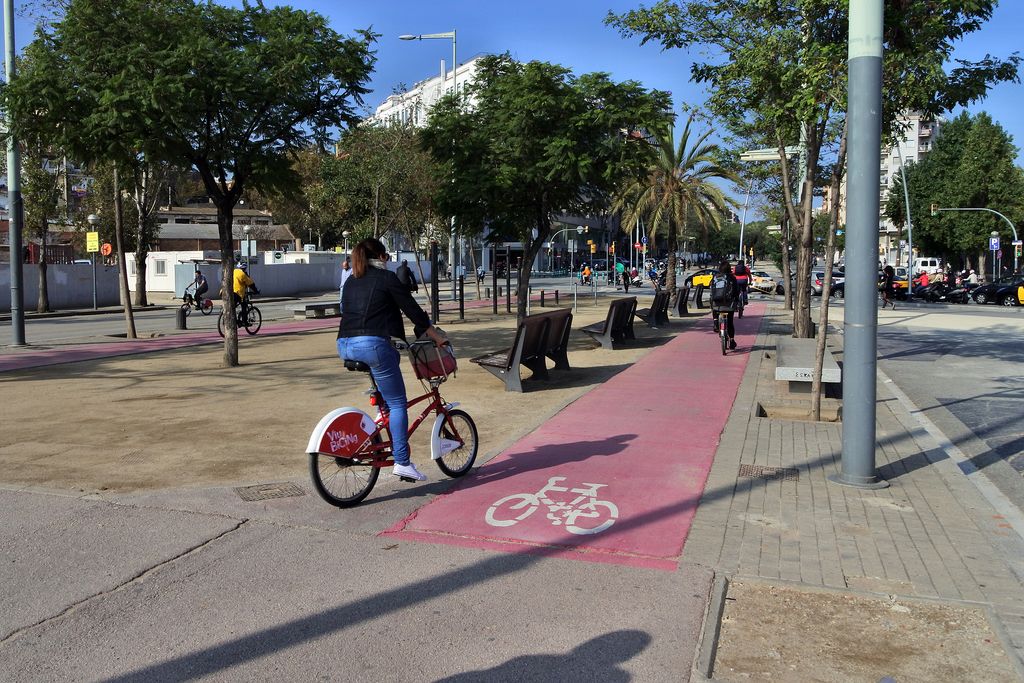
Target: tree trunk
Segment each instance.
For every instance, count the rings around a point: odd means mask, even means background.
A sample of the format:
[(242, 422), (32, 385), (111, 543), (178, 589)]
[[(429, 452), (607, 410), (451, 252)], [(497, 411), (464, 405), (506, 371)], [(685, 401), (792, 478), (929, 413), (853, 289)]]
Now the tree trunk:
[(812, 404), (812, 421), (819, 421), (821, 413), (822, 374), (828, 327), (830, 297), (832, 281), (832, 268), (835, 252), (835, 240), (838, 223), (839, 194), (841, 189), (842, 170), (845, 166), (847, 149), (847, 125), (845, 121), (830, 189), (830, 196), (836, 198), (831, 207), (825, 255), (825, 266), (822, 295), (820, 307), (816, 349), (815, 364), (813, 373), (811, 398)]
[(678, 228), (673, 217), (669, 216), (668, 243), (668, 252), (666, 279), (666, 289), (670, 296), (670, 306), (675, 306), (678, 295), (678, 291), (676, 287), (676, 271), (678, 244)]
[(797, 253), (797, 272), (795, 280), (796, 294), (793, 318), (793, 336), (799, 338), (809, 338), (813, 336), (813, 326), (810, 314), (811, 304), (810, 278), (811, 270), (811, 261), (813, 253), (813, 223), (811, 213), (811, 194), (813, 190), (813, 182), (808, 178), (804, 183), (801, 206), (801, 223), (798, 227), (799, 231), (799, 239)]
[(148, 249), (143, 249), (141, 245), (142, 233), (138, 233), (137, 250), (135, 255), (136, 273), (136, 283), (135, 306), (148, 306), (148, 299), (146, 290), (147, 284), (147, 265)]
[(793, 306), (792, 277), (792, 271), (790, 263), (790, 224), (788, 216), (784, 211), (781, 221), (782, 270), (783, 276), (784, 298), (784, 305), (787, 310), (792, 310)]
[(224, 349), (223, 364), (227, 367), (235, 367), (239, 366), (238, 347), (238, 333), (233, 296), (234, 245), (232, 233), (233, 213), (233, 204), (230, 198), (225, 197), (215, 200), (218, 213), (218, 224), (222, 267), (221, 288), (221, 299), (224, 316)]
[(519, 269), (519, 277), (517, 287), (517, 321), (521, 322), (526, 317), (529, 297), (529, 286), (532, 264), (550, 233), (550, 223), (547, 217), (547, 212), (543, 209), (539, 214), (537, 224), (537, 237), (524, 241), (524, 254)]
[(126, 326), (126, 338), (135, 340), (137, 337), (132, 308), (127, 273), (126, 262), (123, 241), (123, 221), (121, 193), (119, 183), (118, 171), (116, 166), (113, 171), (114, 191), (114, 227), (121, 299), (124, 307)]
[(37, 313), (43, 313), (50, 311), (48, 295), (47, 276), (47, 232), (48, 228), (47, 221), (43, 218), (40, 232), (41, 238), (40, 245), (38, 275), (39, 275), (38, 286)]
[(983, 251), (979, 253), (978, 261), (979, 267), (978, 269), (979, 279), (985, 282), (991, 281), (991, 270), (988, 263), (987, 253)]

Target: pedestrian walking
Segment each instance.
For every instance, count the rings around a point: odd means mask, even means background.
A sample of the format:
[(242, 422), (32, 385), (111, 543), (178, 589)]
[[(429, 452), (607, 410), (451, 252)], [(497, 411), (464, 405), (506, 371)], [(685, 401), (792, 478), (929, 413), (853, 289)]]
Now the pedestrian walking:
[(403, 259), (401, 265), (397, 268), (396, 273), (400, 283), (404, 285), (410, 293), (418, 291), (418, 283), (406, 259)]
[(882, 304), (883, 310), (888, 304), (895, 310), (895, 302), (894, 304), (895, 293), (894, 284), (895, 272), (892, 266), (886, 265), (883, 271), (883, 281), (881, 286)]

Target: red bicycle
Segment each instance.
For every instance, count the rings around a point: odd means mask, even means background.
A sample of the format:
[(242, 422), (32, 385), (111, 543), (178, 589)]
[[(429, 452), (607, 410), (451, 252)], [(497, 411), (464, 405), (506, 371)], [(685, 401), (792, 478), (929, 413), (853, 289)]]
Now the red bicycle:
[[(307, 448), (311, 477), (317, 493), (327, 502), (338, 507), (351, 507), (362, 501), (374, 487), (381, 468), (393, 466), (388, 409), (367, 364), (347, 359), (344, 364), (349, 371), (367, 372), (370, 380), (370, 404), (378, 409), (376, 419), (358, 408), (344, 407), (330, 412), (319, 421), (310, 438)], [(425, 393), (406, 402), (409, 407), (425, 402), (422, 412), (408, 427), (409, 437), (431, 415), (435, 416), (431, 432), (431, 456), (443, 473), (450, 477), (458, 477), (467, 473), (474, 464), (478, 449), (478, 435), (476, 425), (468, 413), (457, 408), (458, 403), (446, 402), (438, 389), (456, 369), (455, 357), (450, 345), (437, 347), (429, 340), (408, 344), (393, 340), (396, 349), (408, 351), (416, 376), (424, 387)]]

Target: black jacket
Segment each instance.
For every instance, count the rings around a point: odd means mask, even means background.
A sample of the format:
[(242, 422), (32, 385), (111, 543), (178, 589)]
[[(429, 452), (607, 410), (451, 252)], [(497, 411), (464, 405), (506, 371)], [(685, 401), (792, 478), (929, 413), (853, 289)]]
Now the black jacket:
[(418, 284), (414, 275), (410, 267), (406, 263), (398, 266), (396, 274), (400, 282), (407, 287), (408, 290), (413, 292), (418, 291)]
[(417, 336), (432, 324), (429, 317), (413, 298), (408, 290), (393, 272), (370, 266), (362, 278), (353, 276), (348, 279), (342, 293), (342, 315), (338, 337), (374, 336), (387, 338), (394, 337), (406, 339), (402, 317), (403, 312), (413, 323)]

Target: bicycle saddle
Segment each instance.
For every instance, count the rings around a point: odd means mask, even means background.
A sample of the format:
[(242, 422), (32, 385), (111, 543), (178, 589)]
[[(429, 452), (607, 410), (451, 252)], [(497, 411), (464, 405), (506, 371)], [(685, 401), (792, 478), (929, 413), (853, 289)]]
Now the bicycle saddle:
[(344, 360), (343, 363), (345, 368), (351, 371), (370, 372), (371, 368), (367, 363), (361, 361), (351, 360)]

